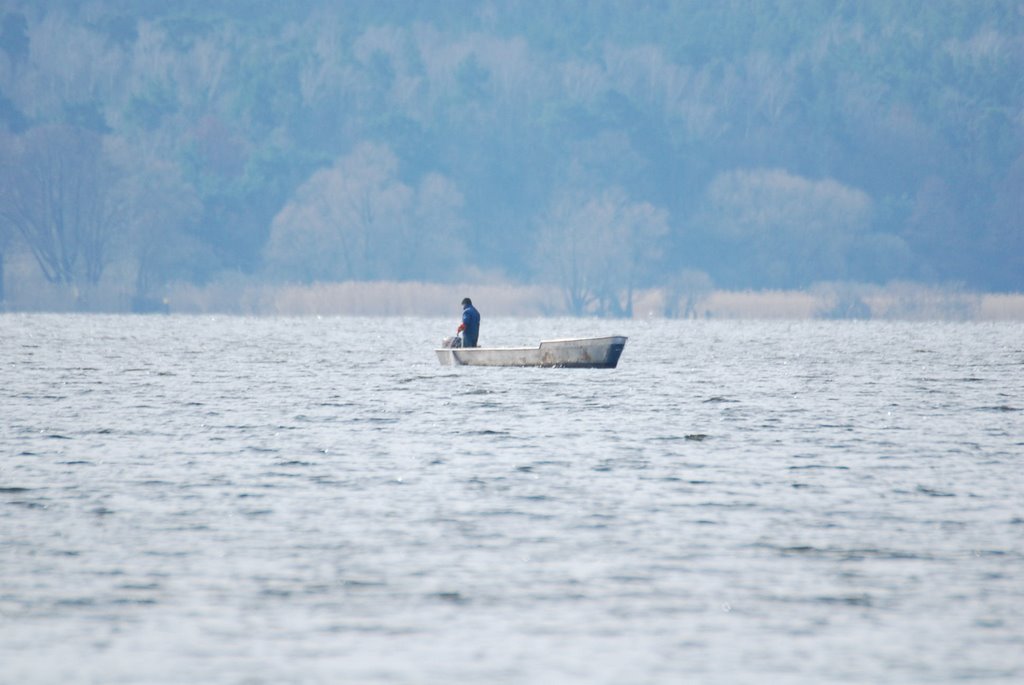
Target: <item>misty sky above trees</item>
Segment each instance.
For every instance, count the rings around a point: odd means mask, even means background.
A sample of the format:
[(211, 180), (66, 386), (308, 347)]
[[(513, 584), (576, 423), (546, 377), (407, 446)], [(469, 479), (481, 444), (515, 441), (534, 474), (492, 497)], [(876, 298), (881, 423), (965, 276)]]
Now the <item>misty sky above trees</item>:
[(1017, 0), (800, 1), (530, 2), (174, 2), (107, 0), (44, 3), (8, 0), (0, 8), (0, 264), (31, 258), (48, 281), (83, 288), (111, 278), (141, 296), (156, 297), (171, 282), (205, 283), (232, 274), (279, 283), (366, 280), (540, 283), (559, 288), (571, 312), (628, 315), (636, 288), (808, 288), (827, 281), (957, 283), (976, 290), (1024, 291), (1024, 6)]

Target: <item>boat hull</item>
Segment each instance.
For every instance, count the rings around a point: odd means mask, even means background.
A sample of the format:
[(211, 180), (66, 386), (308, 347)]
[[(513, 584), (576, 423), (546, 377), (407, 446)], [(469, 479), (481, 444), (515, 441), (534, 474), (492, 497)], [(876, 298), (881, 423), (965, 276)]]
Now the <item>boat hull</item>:
[(435, 350), (441, 364), (447, 366), (547, 367), (552, 368), (615, 368), (623, 350), (627, 336), (608, 336), (606, 337), (542, 341), (538, 347), (506, 348), (444, 348)]

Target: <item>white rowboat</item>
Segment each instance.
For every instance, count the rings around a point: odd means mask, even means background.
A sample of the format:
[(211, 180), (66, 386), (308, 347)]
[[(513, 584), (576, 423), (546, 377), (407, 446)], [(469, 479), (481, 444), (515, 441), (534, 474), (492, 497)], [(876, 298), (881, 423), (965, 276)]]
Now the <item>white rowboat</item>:
[(474, 348), (446, 347), (435, 350), (441, 364), (447, 366), (555, 367), (564, 368), (615, 368), (627, 340), (626, 336), (608, 336), (604, 337), (573, 339), (563, 339), (543, 341), (536, 347), (494, 348), (478, 347)]

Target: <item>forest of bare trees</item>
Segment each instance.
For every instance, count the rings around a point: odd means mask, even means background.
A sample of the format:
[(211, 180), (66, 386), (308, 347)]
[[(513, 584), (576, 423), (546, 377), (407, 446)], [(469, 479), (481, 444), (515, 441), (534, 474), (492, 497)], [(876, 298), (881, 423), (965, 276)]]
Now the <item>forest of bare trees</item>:
[(355, 281), (500, 282), (551, 286), (571, 313), (630, 316), (636, 289), (658, 287), (675, 294), (666, 315), (693, 315), (693, 297), (714, 288), (809, 289), (826, 282), (951, 284), (976, 291), (1024, 291), (1024, 10), (1016, 0), (854, 3), (813, 0), (635, 3), (571, 0), (543, 4), (517, 1), (422, 3), (394, 0), (371, 3), (63, 2), (9, 1), (0, 14), (0, 303), (33, 278), (67, 291), (85, 309), (103, 292), (123, 292), (120, 306), (143, 309), (161, 301), (169, 286), (235, 279), (276, 284)]

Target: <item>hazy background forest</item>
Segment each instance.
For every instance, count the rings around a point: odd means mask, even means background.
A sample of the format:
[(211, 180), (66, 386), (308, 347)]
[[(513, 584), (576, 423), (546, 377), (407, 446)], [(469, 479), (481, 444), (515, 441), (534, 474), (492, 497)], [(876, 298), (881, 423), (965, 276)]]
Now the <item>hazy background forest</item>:
[[(102, 0), (77, 2), (3, 0), (0, 6), (0, 299), (8, 309), (158, 310), (217, 296), (226, 302), (255, 292), (351, 294), (352, 284), (455, 286), (534, 293), (543, 312), (634, 316), (638, 298), (668, 316), (696, 316), (713, 292), (783, 290), (829, 293), (832, 316), (865, 316), (878, 292), (1024, 292), (1024, 3), (1020, 0), (769, 0), (347, 1)], [(361, 291), (361, 306), (374, 311), (373, 291)]]

